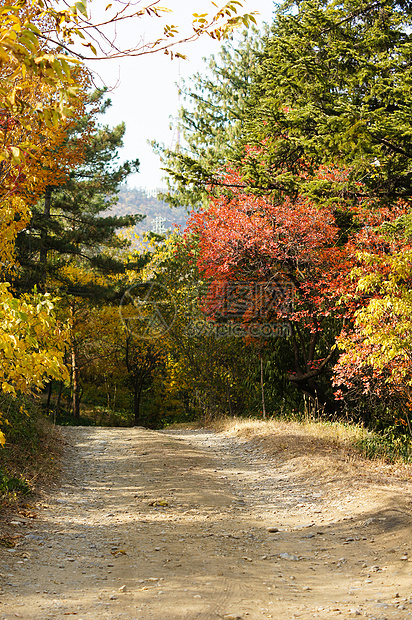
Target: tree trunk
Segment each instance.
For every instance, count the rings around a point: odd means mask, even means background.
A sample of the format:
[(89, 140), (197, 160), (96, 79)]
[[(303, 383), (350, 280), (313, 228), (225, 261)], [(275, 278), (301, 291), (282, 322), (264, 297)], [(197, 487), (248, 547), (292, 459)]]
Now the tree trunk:
[(303, 377), (301, 378), (295, 377), (290, 380), (303, 394), (308, 396), (312, 403), (321, 414), (325, 415), (331, 419), (341, 414), (342, 406), (340, 402), (333, 400), (327, 396), (322, 388), (316, 382), (313, 378), (308, 379)]
[(264, 380), (263, 361), (263, 357), (261, 354), (260, 359), (260, 375), (261, 389), (262, 409), (262, 415), (263, 419), (266, 419), (265, 395), (264, 388)]
[(56, 420), (58, 419), (60, 410), (61, 399), (63, 388), (63, 383), (64, 382), (60, 381), (58, 394), (55, 406), (54, 415), (54, 424), (56, 424)]
[(143, 385), (144, 384), (139, 384), (134, 386), (134, 401), (133, 405), (134, 415), (134, 426), (142, 426), (142, 421), (140, 415), (140, 408), (141, 396)]
[(77, 354), (76, 349), (73, 344), (71, 347), (71, 356), (72, 378), (72, 398), (73, 416), (76, 420), (80, 418), (80, 383), (79, 370), (77, 364)]
[(48, 228), (49, 224), (48, 221), (50, 218), (51, 205), (52, 187), (47, 185), (45, 192), (44, 202), (43, 219), (43, 226), (41, 232), (40, 261), (43, 271), (43, 283), (45, 284), (47, 269), (48, 243)]
[(229, 411), (229, 415), (232, 417), (234, 417), (231, 399), (230, 396), (229, 383), (227, 379), (226, 382), (226, 390), (228, 403)]
[(46, 416), (48, 416), (49, 415), (51, 398), (52, 394), (52, 380), (51, 380), (48, 385), (47, 393), (46, 412)]

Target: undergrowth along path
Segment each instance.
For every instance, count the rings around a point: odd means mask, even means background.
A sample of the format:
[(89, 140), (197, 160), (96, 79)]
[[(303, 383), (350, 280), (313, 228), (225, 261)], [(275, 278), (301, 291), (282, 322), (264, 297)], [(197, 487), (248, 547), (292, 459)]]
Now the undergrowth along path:
[(42, 496), (36, 520), (17, 516), (9, 526), (17, 543), (13, 548), (0, 547), (0, 619), (61, 620), (71, 616), (80, 620), (211, 620), (216, 618), (252, 620), (366, 617), (370, 620), (412, 620), (412, 485), (406, 469), (399, 470), (367, 462), (334, 449), (311, 450), (285, 436), (273, 444), (266, 439), (247, 439), (204, 430), (149, 431), (144, 429), (85, 428), (75, 427), (61, 429), (66, 443), (61, 487)]

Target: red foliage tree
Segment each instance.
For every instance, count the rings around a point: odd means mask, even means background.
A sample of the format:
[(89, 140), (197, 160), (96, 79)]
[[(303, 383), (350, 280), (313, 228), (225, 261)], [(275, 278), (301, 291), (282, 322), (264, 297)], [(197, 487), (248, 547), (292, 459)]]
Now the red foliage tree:
[[(306, 198), (298, 197), (293, 201), (289, 196), (280, 202), (274, 202), (268, 197), (258, 196), (248, 191), (237, 171), (231, 170), (224, 175), (223, 184), (231, 193), (211, 199), (210, 207), (192, 215), (187, 228), (198, 239), (197, 262), (200, 271), (213, 285), (210, 290), (206, 311), (209, 315), (230, 318), (230, 305), (227, 298), (228, 289), (235, 299), (237, 294), (243, 298), (230, 300), (240, 311), (237, 316), (242, 323), (277, 321), (286, 322), (289, 327), (289, 340), (293, 351), (294, 368), (287, 371), (289, 380), (329, 415), (339, 410), (339, 402), (334, 400), (330, 384), (332, 368), (338, 356), (338, 350), (334, 345), (344, 323), (351, 319), (354, 309), (363, 301), (355, 293), (355, 287), (349, 276), (356, 263), (356, 251), (362, 246), (374, 244), (376, 237), (371, 227), (393, 215), (371, 210), (371, 206), (361, 203), (338, 210), (335, 205), (320, 208)], [(278, 290), (285, 290), (285, 283), (294, 289), (293, 305), (287, 304)], [(338, 173), (324, 169), (319, 171), (319, 176), (326, 178)], [(254, 283), (249, 289), (244, 283)]]

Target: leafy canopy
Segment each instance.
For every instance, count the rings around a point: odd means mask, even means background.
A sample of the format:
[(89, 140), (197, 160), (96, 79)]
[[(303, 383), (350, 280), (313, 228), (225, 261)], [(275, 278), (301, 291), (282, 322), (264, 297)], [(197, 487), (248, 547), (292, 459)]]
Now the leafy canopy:
[[(392, 204), (399, 198), (410, 201), (412, 193), (411, 176), (412, 101), (411, 96), (412, 11), (410, 3), (396, 0), (381, 0), (374, 2), (359, 0), (309, 0), (304, 2), (284, 4), (279, 11), (258, 60), (244, 122), (244, 144), (262, 146), (262, 151), (249, 157), (244, 168), (245, 176), (251, 184), (266, 191), (294, 194), (298, 191), (319, 201), (353, 202), (359, 196)], [(324, 183), (316, 177), (316, 171), (321, 164), (345, 168), (348, 172), (348, 177)]]

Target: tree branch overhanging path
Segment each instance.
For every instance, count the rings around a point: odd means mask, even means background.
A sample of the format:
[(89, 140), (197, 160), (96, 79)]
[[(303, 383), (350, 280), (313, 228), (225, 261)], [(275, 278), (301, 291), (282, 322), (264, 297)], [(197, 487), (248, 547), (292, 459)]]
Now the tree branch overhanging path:
[[(219, 8), (215, 2), (211, 2), (212, 13), (193, 13), (191, 30), (183, 35), (179, 30), (180, 26), (165, 21), (166, 16), (173, 17), (173, 12), (159, 0), (147, 3), (138, 0), (122, 3), (114, 1), (106, 5), (103, 16), (97, 6), (98, 16), (94, 17), (94, 9), (97, 4), (82, 2), (75, 3), (76, 13), (72, 24), (67, 17), (67, 27), (57, 30), (53, 28), (42, 33), (42, 38), (52, 45), (61, 46), (75, 57), (83, 61), (116, 59), (126, 57), (136, 57), (159, 52), (175, 57), (185, 58), (185, 54), (171, 51), (176, 47), (184, 43), (191, 43), (206, 35), (214, 39), (220, 40), (226, 38), (235, 29), (241, 26), (247, 27), (256, 21), (255, 16), (257, 12), (239, 14), (243, 7), (243, 0), (230, 0)], [(122, 37), (117, 30), (122, 23), (134, 20), (142, 20), (142, 26), (146, 18), (156, 18), (160, 22), (162, 33), (157, 37), (145, 42), (144, 36), (137, 34), (135, 42), (128, 47), (124, 47), (117, 41)], [(80, 52), (76, 43), (76, 37), (85, 50)]]

